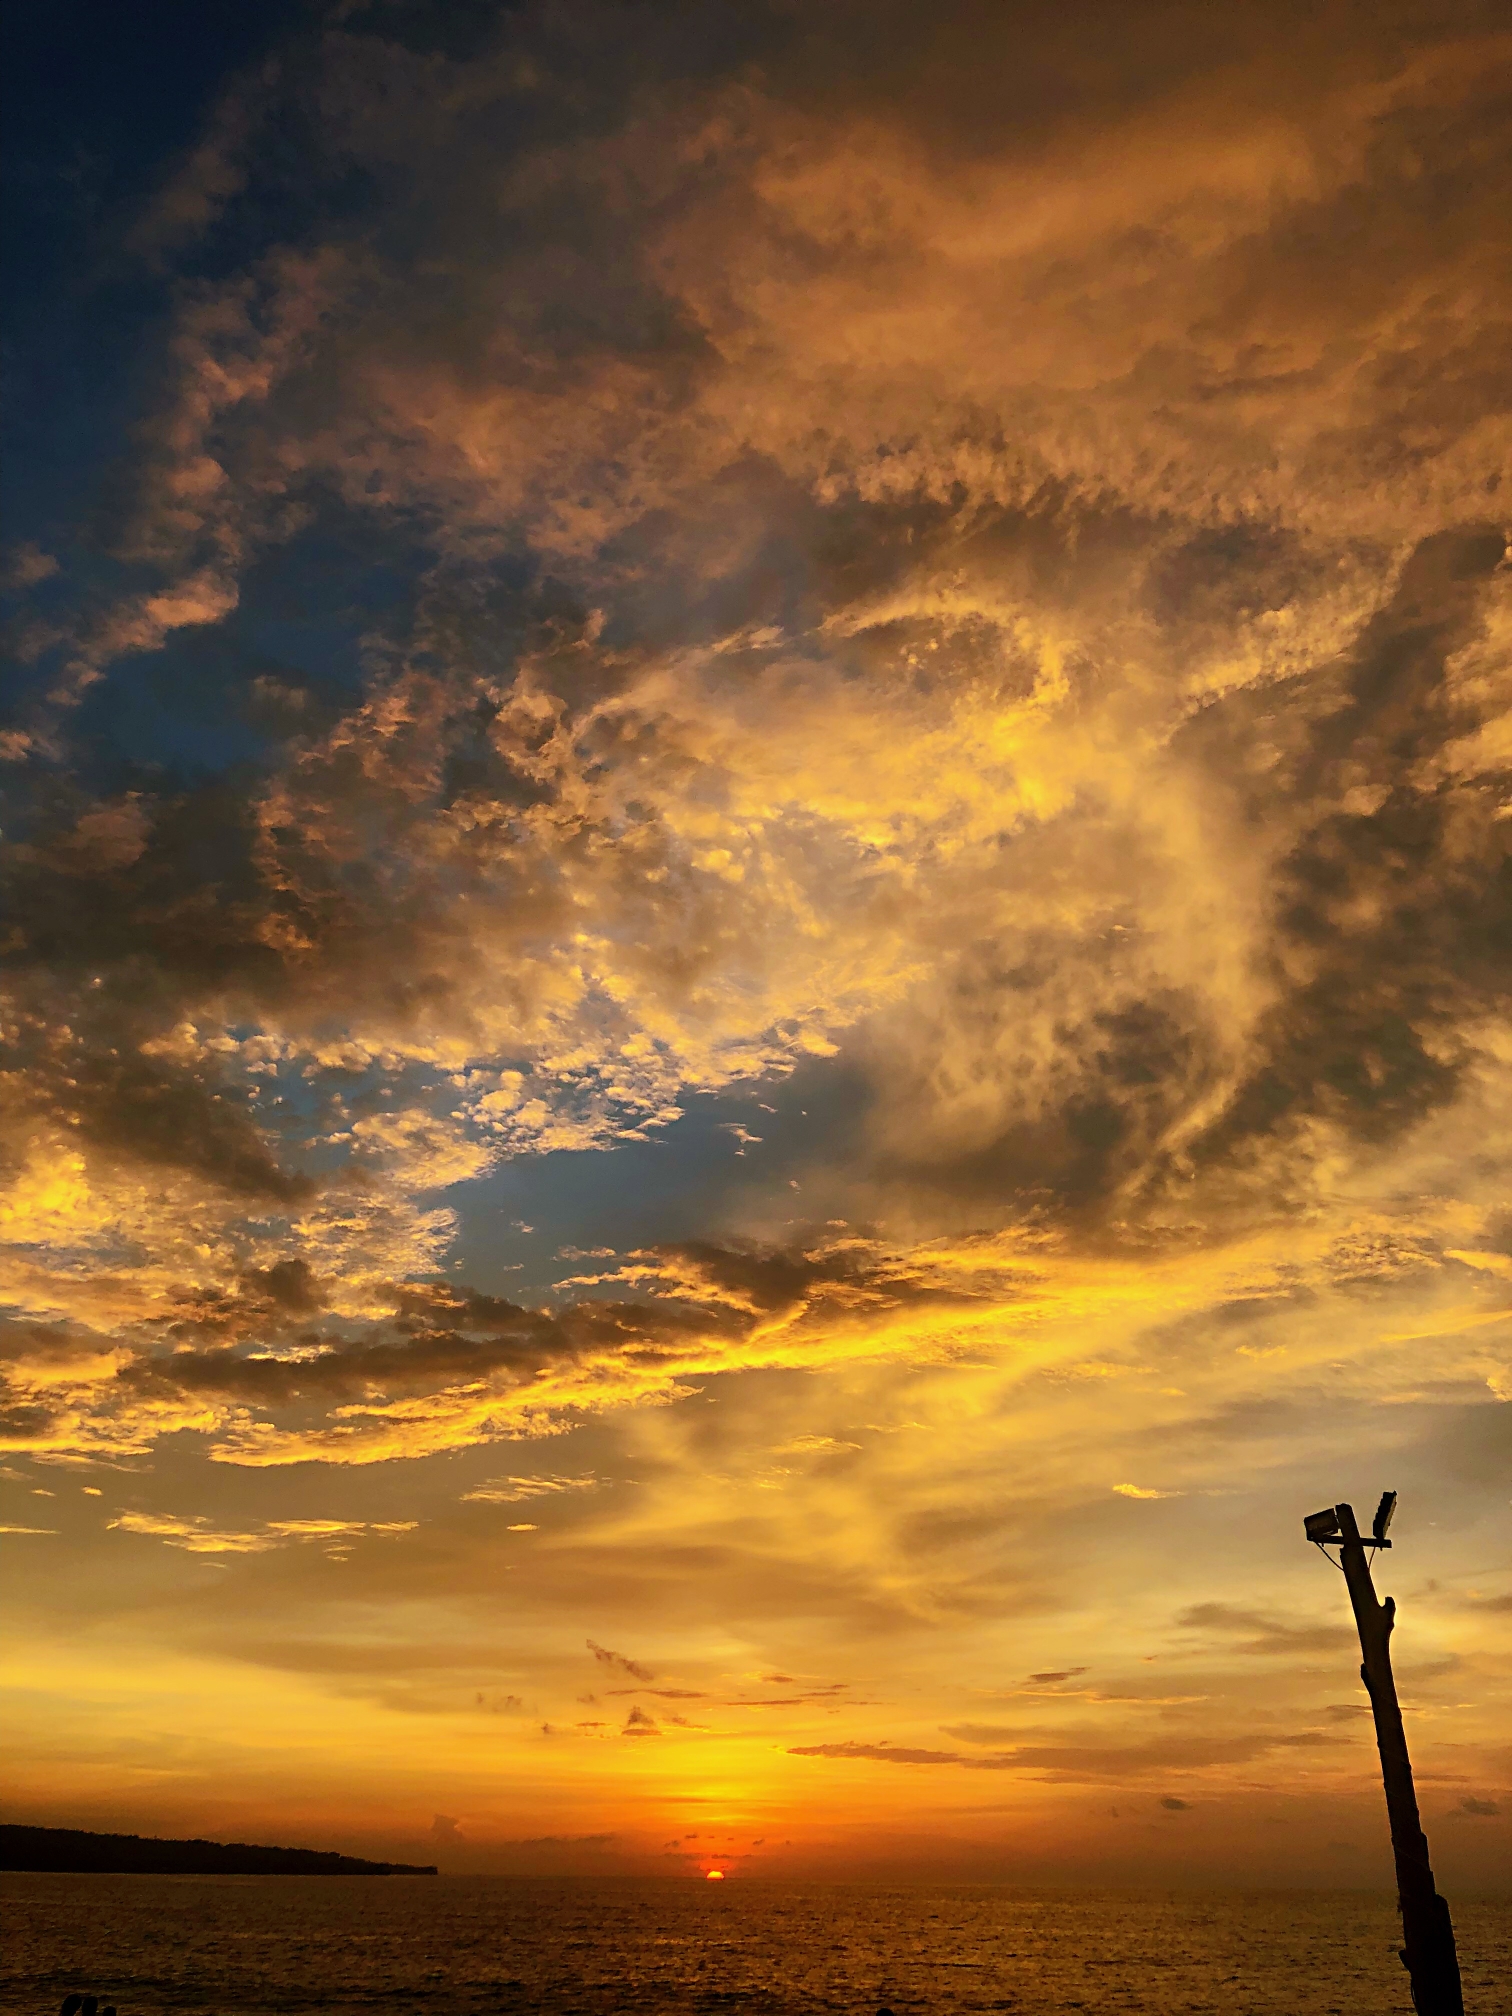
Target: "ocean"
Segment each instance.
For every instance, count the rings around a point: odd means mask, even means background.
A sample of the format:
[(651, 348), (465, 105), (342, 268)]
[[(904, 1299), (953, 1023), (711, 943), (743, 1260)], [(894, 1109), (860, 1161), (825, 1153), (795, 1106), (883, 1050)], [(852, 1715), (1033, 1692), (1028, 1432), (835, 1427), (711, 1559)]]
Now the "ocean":
[[(168, 2011), (243, 2016), (319, 2011), (338, 2016), (504, 2016), (536, 2010), (562, 2016), (673, 2016), (864, 2016), (978, 2012), (1266, 2016), (1411, 2016), (1393, 1899), (1366, 1893), (1035, 1892), (1012, 1888), (789, 1885), (735, 1878), (715, 1883), (471, 1878), (121, 1877), (10, 1874), (0, 1877), (4, 1932), (0, 2009), (4, 2016), (55, 2016), (69, 1991), (94, 1992), (126, 2016)], [(1469, 2016), (1506, 2016), (1512, 2009), (1512, 1900), (1454, 1902)]]

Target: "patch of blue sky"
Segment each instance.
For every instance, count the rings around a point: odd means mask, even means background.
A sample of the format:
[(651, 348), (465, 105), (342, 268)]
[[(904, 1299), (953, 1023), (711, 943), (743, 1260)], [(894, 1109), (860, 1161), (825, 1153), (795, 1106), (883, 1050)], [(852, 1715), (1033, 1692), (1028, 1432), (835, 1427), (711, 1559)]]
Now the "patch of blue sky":
[(253, 1118), (276, 1140), (281, 1156), (306, 1174), (319, 1175), (336, 1170), (352, 1157), (351, 1125), (364, 1116), (426, 1103), (445, 1104), (447, 1094), (437, 1087), (435, 1073), (428, 1065), (396, 1070), (391, 1061), (374, 1058), (348, 1062), (314, 1061), (305, 1048), (292, 1046), (284, 1050), (263, 1041), (262, 1031), (244, 1025), (226, 1033), (238, 1046), (239, 1074)]
[[(130, 429), (150, 400), (149, 380), (160, 371), (164, 323), (175, 301), (179, 275), (122, 249), (137, 218), (200, 132), (230, 74), (255, 60), (307, 15), (304, 0), (263, 0), (253, 9), (232, 0), (177, 8), (171, 34), (145, 31), (140, 8), (17, 7), (7, 17), (7, 57), (12, 76), (28, 78), (29, 88), (8, 93), (0, 150), (6, 201), (7, 285), (0, 297), (7, 380), (3, 469), (6, 542), (33, 540), (54, 551), (65, 528), (85, 527), (68, 561), (77, 581), (92, 539), (86, 522), (106, 491), (119, 486), (119, 459), (131, 455)], [(297, 220), (297, 189), (289, 189), (280, 214), (247, 220), (257, 237), (288, 237)], [(221, 250), (223, 263), (247, 257), (245, 237)]]
[(155, 651), (124, 657), (86, 694), (73, 728), (79, 751), (91, 753), (119, 786), (131, 772), (190, 779), (269, 762), (289, 732), (314, 730), (358, 697), (365, 680), (367, 640), (377, 633), (401, 637), (408, 627), (415, 582), (429, 562), (429, 551), (409, 526), (375, 524), (344, 506), (328, 504), (311, 525), (286, 544), (267, 551), (245, 572), (238, 606), (219, 623), (182, 628)]
[[(805, 1222), (804, 1173), (818, 1159), (846, 1152), (839, 1136), (854, 1131), (867, 1101), (854, 1072), (836, 1061), (814, 1060), (784, 1078), (756, 1081), (722, 1093), (684, 1098), (682, 1117), (638, 1140), (618, 1140), (605, 1148), (507, 1156), (483, 1176), (438, 1194), (458, 1223), (450, 1271), (482, 1290), (528, 1299), (549, 1295), (563, 1279), (613, 1265), (612, 1257), (646, 1246), (725, 1237), (754, 1220)], [(625, 1290), (612, 1288), (583, 1291), (621, 1298)]]

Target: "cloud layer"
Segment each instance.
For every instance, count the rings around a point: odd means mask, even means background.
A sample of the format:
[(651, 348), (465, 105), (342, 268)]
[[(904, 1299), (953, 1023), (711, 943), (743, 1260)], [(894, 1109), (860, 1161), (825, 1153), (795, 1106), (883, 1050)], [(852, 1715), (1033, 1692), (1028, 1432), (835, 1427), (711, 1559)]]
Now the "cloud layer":
[[(784, 1560), (854, 1469), (886, 1496), (911, 1380), (956, 1377), (1058, 1515), (1113, 1499), (1152, 1521), (1218, 1492), (1224, 1464), (1291, 1460), (1268, 1409), (1493, 1408), (1511, 1398), (1512, 566), (1507, 562), (1512, 179), (1504, 23), (1493, 6), (985, 9), (619, 11), (574, 3), (436, 37), (349, 9), (236, 78), (126, 236), (172, 306), (144, 337), (139, 411), (98, 525), (20, 539), (6, 566), (15, 607), (0, 1166), (5, 1446), (41, 1466), (193, 1464), (193, 1474), (357, 1472), (485, 1452), (457, 1500), (521, 1533), (580, 1517), (639, 1547), (613, 1496), (613, 1439), (540, 1473), (513, 1444), (600, 1433), (665, 1460), (643, 1544), (693, 1549), (708, 1475), (760, 1497)], [(1195, 1748), (1004, 1724), (980, 1755), (963, 1711), (951, 1749), (874, 1730), (792, 1744), (794, 1758), (1040, 1771), (1046, 1783), (1252, 1762), (1328, 1736), (1209, 1728)], [(292, 1512), (206, 1498), (118, 1507), (111, 1531), (273, 1574), (414, 1529), (366, 1500)], [(623, 1200), (515, 1291), (491, 1188), (654, 1148), (702, 1205), (648, 1234)], [(883, 1614), (950, 1520), (918, 1465), (910, 1527), (834, 1573)], [(1192, 1594), (1184, 1619), (1241, 1658), (1333, 1653), (1335, 1638)], [(872, 1390), (871, 1415), (765, 1420), (763, 1395), (801, 1377)], [(696, 1460), (677, 1425), (738, 1390), (751, 1435)], [(158, 693), (150, 756), (125, 730)]]

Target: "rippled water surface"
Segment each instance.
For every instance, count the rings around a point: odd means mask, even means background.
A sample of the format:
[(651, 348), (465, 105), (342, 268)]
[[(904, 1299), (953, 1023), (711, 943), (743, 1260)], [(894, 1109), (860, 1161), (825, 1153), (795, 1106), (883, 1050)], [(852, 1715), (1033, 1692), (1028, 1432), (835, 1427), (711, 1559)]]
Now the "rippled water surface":
[[(483, 1878), (187, 1878), (12, 1875), (0, 1878), (5, 1924), (0, 2003), (4, 2016), (55, 2016), (64, 1994), (78, 1988), (114, 2001), (120, 2016), (173, 2010), (266, 2016), (279, 2012), (556, 2012), (603, 2016), (615, 2011), (808, 2016), (808, 2012), (976, 2012), (1223, 2012), (1228, 2016), (1382, 2016), (1411, 2011), (1392, 1899), (1360, 1894), (1036, 1893), (998, 1888), (889, 1889), (765, 1884), (581, 1883)], [(1512, 1904), (1455, 1903), (1469, 2016), (1501, 2016), (1512, 2007)]]

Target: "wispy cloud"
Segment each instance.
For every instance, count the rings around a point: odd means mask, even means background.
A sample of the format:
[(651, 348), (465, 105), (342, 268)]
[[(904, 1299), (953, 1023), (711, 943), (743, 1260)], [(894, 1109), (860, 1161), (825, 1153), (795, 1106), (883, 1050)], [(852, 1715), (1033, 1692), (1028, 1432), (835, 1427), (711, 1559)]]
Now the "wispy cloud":
[(511, 1504), (526, 1502), (539, 1498), (592, 1490), (598, 1488), (599, 1480), (591, 1475), (568, 1477), (549, 1475), (529, 1477), (512, 1476), (488, 1481), (462, 1494), (464, 1502)]
[(587, 1648), (598, 1663), (623, 1672), (642, 1682), (652, 1682), (657, 1676), (644, 1665), (631, 1657), (605, 1647), (589, 1638)]
[(415, 1530), (414, 1520), (376, 1522), (333, 1519), (292, 1519), (264, 1521), (256, 1530), (229, 1530), (216, 1527), (208, 1517), (199, 1514), (191, 1517), (128, 1511), (107, 1522), (112, 1530), (160, 1538), (170, 1545), (195, 1554), (257, 1554), (294, 1543), (344, 1543), (368, 1534), (390, 1538)]

